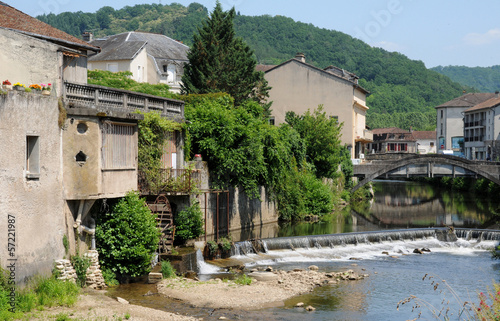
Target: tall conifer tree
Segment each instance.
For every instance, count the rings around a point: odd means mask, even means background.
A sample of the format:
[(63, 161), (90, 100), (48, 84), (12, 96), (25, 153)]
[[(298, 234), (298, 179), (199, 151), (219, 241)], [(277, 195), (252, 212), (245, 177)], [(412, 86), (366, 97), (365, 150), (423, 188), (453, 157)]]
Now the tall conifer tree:
[(235, 36), (233, 21), (235, 14), (235, 9), (224, 12), (219, 1), (217, 1), (216, 8), (193, 36), (193, 44), (188, 55), (189, 63), (185, 67), (182, 79), (182, 90), (184, 94), (224, 92), (229, 93), (235, 100), (235, 106), (240, 105), (242, 101), (250, 98), (261, 102), (268, 97), (268, 87), (262, 73), (255, 70), (256, 62), (251, 49), (241, 38)]

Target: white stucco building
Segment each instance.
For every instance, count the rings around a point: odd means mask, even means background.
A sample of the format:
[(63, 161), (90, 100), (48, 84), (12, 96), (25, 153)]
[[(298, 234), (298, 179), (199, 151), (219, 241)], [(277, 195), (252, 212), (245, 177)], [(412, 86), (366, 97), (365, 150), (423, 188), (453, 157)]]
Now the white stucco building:
[(478, 104), (464, 111), (464, 146), (466, 158), (478, 160), (499, 160), (500, 156), (500, 98), (497, 93), (493, 98)]
[(464, 156), (464, 112), (468, 109), (478, 104), (494, 97), (495, 93), (468, 93), (463, 95), (436, 107), (437, 115), (436, 131), (437, 137), (437, 153), (441, 152), (444, 150), (452, 150), (454, 155), (460, 156)]

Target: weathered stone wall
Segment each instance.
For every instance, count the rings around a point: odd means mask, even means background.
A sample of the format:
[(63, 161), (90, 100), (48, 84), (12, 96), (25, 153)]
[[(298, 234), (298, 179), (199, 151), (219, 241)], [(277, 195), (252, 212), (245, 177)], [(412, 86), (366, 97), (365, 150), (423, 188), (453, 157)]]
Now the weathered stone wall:
[(87, 276), (86, 282), (86, 286), (95, 289), (102, 289), (106, 287), (102, 273), (101, 269), (100, 269), (98, 252), (95, 250), (90, 250), (83, 256), (90, 259), (91, 264), (87, 271), (86, 278)]
[[(270, 199), (266, 192), (265, 188), (260, 187), (260, 198), (251, 198), (237, 188), (231, 188), (228, 192), (220, 192), (218, 196), (216, 192), (203, 192), (197, 197), (206, 222), (207, 239), (212, 239), (217, 237), (217, 225), (219, 232), (219, 237), (226, 235), (229, 229), (229, 233), (237, 235), (242, 234), (241, 229), (252, 229), (254, 234), (250, 237), (267, 237), (275, 234), (275, 224), (269, 224), (278, 222), (278, 213), (276, 207), (275, 202)], [(227, 205), (229, 201), (229, 212)], [(217, 207), (219, 210), (217, 215)]]
[[(7, 95), (0, 95), (0, 191), (0, 245), (0, 260), (3, 267), (7, 266), (7, 258), (14, 258), (16, 279), (17, 283), (24, 283), (28, 277), (38, 274), (50, 274), (55, 259), (63, 256), (65, 252), (62, 240), (66, 230), (65, 218), (63, 214), (64, 206), (62, 195), (61, 132), (57, 122), (59, 114), (57, 100), (52, 96), (44, 96), (37, 94), (14, 91), (10, 91)], [(29, 178), (27, 174), (27, 136), (37, 136), (39, 143), (39, 178)], [(8, 226), (8, 217), (15, 217), (14, 228)], [(8, 252), (7, 243), (14, 243), (13, 250)], [(8, 229), (13, 230), (11, 235), (8, 235)], [(15, 238), (14, 242), (7, 237)]]
[[(86, 286), (93, 289), (103, 289), (107, 287), (105, 284), (100, 267), (98, 259), (98, 252), (95, 250), (91, 250), (86, 253), (83, 256), (90, 259), (91, 264), (86, 273)], [(76, 271), (73, 266), (70, 260), (65, 259), (55, 260), (55, 267), (59, 274), (58, 279), (72, 282), (76, 282), (78, 278)]]

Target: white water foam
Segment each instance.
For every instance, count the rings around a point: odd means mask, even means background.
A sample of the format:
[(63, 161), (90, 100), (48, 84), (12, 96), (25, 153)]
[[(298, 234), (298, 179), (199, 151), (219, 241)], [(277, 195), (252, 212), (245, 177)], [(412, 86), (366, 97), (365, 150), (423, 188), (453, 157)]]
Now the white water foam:
[(389, 256), (418, 255), (413, 253), (414, 249), (429, 248), (431, 252), (448, 253), (455, 255), (471, 256), (480, 251), (486, 251), (492, 249), (498, 241), (468, 241), (460, 239), (456, 242), (442, 242), (434, 238), (429, 238), (425, 240), (409, 241), (389, 241), (377, 243), (352, 245), (337, 246), (332, 248), (301, 248), (293, 250), (276, 250), (263, 253), (233, 256), (233, 258), (239, 260), (248, 267), (259, 265), (274, 265), (286, 263), (296, 263), (342, 261), (349, 261), (353, 259), (368, 260), (376, 260), (386, 258)]
[(220, 272), (220, 268), (214, 265), (205, 262), (201, 250), (198, 249), (196, 253), (197, 259), (197, 263), (199, 274), (214, 274)]

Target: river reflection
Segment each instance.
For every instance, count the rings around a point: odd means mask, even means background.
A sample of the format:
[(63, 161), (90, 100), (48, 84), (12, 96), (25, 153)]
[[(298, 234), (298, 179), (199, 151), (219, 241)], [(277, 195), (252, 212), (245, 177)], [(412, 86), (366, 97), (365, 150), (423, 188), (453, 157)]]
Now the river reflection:
[(368, 202), (352, 204), (333, 219), (327, 219), (321, 222), (292, 224), (282, 223), (277, 234), (278, 237), (303, 235), (313, 235), (358, 232), (406, 228), (437, 227), (450, 226), (470, 228), (490, 228), (495, 224), (497, 217), (496, 212), (500, 206), (500, 199), (495, 199), (482, 195), (471, 193), (458, 192), (421, 182), (405, 181), (380, 180), (373, 182), (374, 199)]
[(494, 224), (496, 217), (495, 212), (498, 208), (500, 203), (498, 199), (494, 199), (472, 193), (459, 192), (424, 183), (400, 181), (375, 181), (374, 186), (374, 202), (372, 202), (368, 212), (358, 213), (369, 221), (384, 228), (419, 227), (432, 227), (451, 226), (473, 228), (487, 228)]

